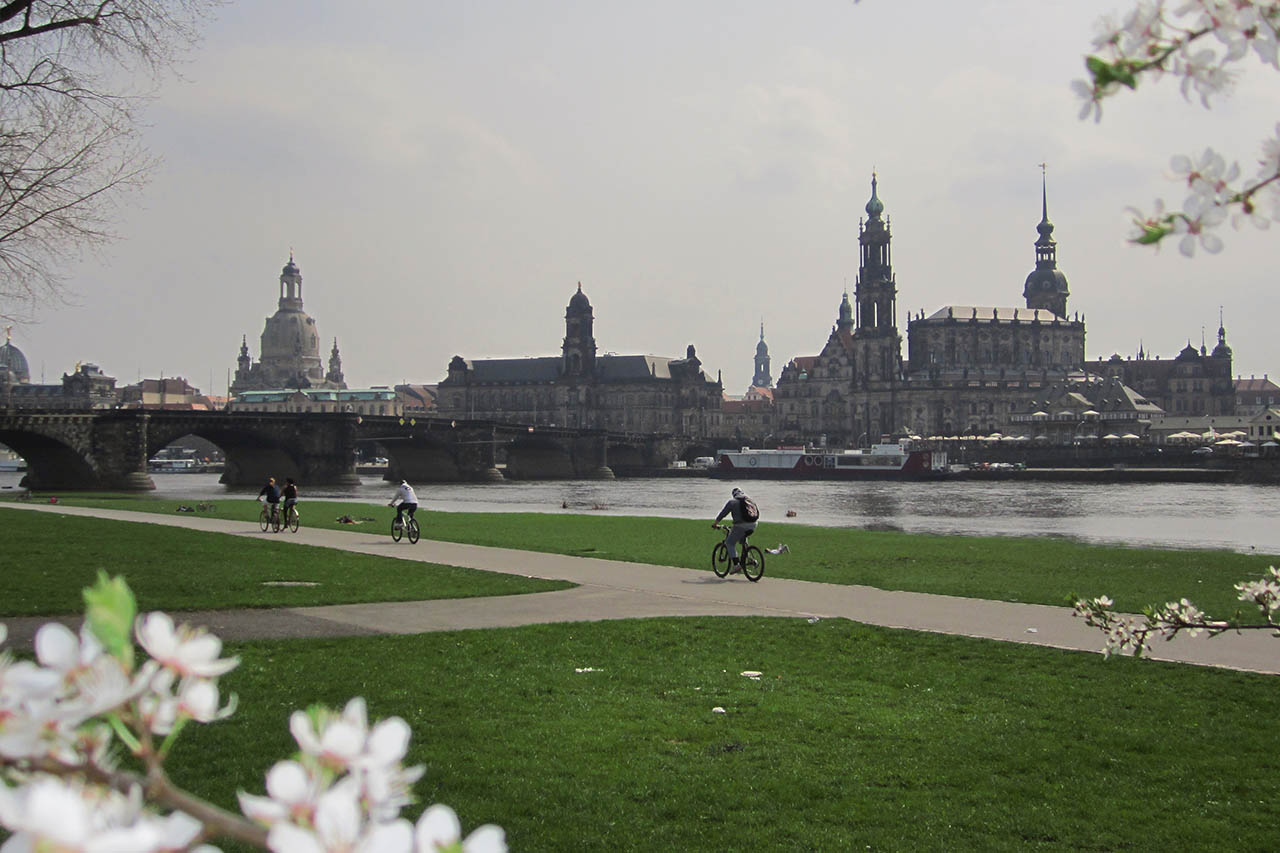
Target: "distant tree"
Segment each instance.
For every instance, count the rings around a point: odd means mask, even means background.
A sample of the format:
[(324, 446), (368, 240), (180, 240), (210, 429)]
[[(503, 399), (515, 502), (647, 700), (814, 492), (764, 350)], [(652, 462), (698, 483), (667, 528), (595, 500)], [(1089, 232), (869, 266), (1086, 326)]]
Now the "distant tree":
[(141, 186), (156, 161), (141, 146), (137, 110), (178, 55), (194, 41), (198, 24), (218, 0), (0, 0), (0, 316), (16, 318), (35, 306), (64, 296), (63, 266), (85, 250), (112, 239), (110, 224), (121, 197)]

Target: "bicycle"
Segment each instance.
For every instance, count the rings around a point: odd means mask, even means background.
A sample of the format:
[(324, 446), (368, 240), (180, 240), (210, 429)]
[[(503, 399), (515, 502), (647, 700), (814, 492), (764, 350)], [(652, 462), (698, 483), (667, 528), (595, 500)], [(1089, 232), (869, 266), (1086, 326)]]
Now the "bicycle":
[(420, 534), (420, 530), (418, 522), (413, 516), (409, 516), (406, 521), (404, 515), (398, 513), (392, 522), (391, 534), (394, 542), (399, 542), (403, 535), (407, 534), (411, 544), (416, 544), (419, 540)]
[[(748, 543), (751, 533), (747, 533), (740, 544), (742, 574), (751, 582), (758, 582), (764, 573), (765, 560), (763, 552), (757, 547)], [(717, 577), (724, 578), (729, 574), (732, 567), (729, 561), (727, 539), (733, 527), (725, 525), (716, 525), (716, 529), (724, 530), (725, 540), (713, 546), (711, 557), (712, 568)]]
[(262, 532), (270, 531), (279, 533), (282, 525), (276, 504), (268, 504), (263, 506), (259, 516), (259, 524)]
[(295, 534), (299, 528), (299, 516), (296, 505), (290, 505), (285, 508), (283, 526)]

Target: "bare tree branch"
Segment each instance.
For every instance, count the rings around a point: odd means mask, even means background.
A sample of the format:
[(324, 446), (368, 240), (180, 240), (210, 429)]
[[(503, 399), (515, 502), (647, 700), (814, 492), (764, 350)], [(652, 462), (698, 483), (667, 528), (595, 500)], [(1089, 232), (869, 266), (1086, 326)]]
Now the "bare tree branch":
[[(0, 0), (0, 317), (14, 317), (17, 312), (66, 297), (62, 271), (71, 260), (114, 239), (110, 226), (119, 201), (142, 186), (156, 161), (142, 147), (136, 112), (177, 58), (196, 39), (196, 26), (220, 0)], [(121, 80), (131, 80), (138, 88), (122, 88)]]

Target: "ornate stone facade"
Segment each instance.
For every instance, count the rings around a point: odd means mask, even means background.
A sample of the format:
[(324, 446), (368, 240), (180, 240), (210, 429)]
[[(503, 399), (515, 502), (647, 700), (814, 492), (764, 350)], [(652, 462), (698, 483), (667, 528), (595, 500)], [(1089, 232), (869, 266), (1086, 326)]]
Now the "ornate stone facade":
[(436, 403), (440, 417), (505, 421), (528, 424), (690, 437), (719, 435), (722, 392), (721, 382), (707, 379), (692, 344), (683, 360), (647, 355), (598, 355), (590, 302), (579, 284), (565, 312), (565, 332), (560, 356), (513, 359), (465, 359), (459, 355), (450, 360), (447, 378), (440, 383)]
[(1047, 194), (1042, 191), (1042, 219), (1037, 227), (1036, 266), (1024, 285), (1025, 308), (946, 305), (926, 318), (922, 312), (907, 322), (908, 358), (903, 362), (896, 310), (897, 290), (891, 255), (891, 233), (874, 175), (866, 220), (859, 225), (860, 263), (852, 304), (846, 292), (826, 344), (818, 355), (793, 358), (783, 369), (774, 395), (780, 436), (785, 440), (823, 442), (836, 446), (865, 445), (894, 434), (947, 435), (1004, 431), (1015, 415), (1031, 413), (1033, 400), (1057, 384), (1087, 381), (1084, 366), (1085, 323), (1082, 317), (1067, 319), (1067, 278), (1057, 267), (1053, 227), (1047, 216)]
[(1212, 416), (1233, 414), (1236, 410), (1236, 393), (1232, 376), (1232, 351), (1226, 342), (1226, 334), (1220, 318), (1217, 344), (1211, 352), (1202, 344), (1198, 350), (1189, 342), (1174, 359), (1151, 358), (1141, 347), (1137, 358), (1124, 360), (1117, 353), (1107, 359), (1087, 362), (1086, 367), (1093, 373), (1116, 378), (1137, 390), (1157, 404), (1171, 416)]
[(302, 276), (291, 255), (279, 279), (280, 289), (277, 312), (267, 319), (261, 336), (259, 361), (254, 363), (250, 357), (247, 339), (243, 338), (234, 379), (230, 389), (233, 394), (254, 390), (325, 388), (346, 388), (336, 338), (331, 351), (327, 373), (319, 351), (319, 336), (314, 319), (303, 311)]
[(74, 372), (63, 375), (60, 384), (47, 384), (18, 383), (7, 386), (4, 390), (7, 396), (7, 407), (14, 409), (30, 409), (80, 411), (115, 408), (117, 404), (116, 379), (103, 373), (97, 364), (87, 363), (77, 364)]

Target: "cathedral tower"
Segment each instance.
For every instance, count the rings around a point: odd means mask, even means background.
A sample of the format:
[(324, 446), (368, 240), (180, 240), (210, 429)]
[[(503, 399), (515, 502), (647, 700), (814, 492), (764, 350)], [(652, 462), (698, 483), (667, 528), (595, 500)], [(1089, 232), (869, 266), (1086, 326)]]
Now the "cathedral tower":
[(857, 334), (896, 335), (896, 284), (891, 265), (891, 234), (888, 226), (881, 217), (884, 206), (877, 193), (877, 179), (873, 172), (871, 198), (866, 205), (867, 221), (859, 224), (859, 241), (861, 249), (860, 267), (855, 286), (855, 299), (857, 306)]
[(1036, 228), (1040, 235), (1036, 241), (1036, 269), (1027, 277), (1024, 289), (1024, 296), (1027, 308), (1047, 310), (1060, 317), (1066, 318), (1069, 291), (1066, 276), (1056, 267), (1056, 243), (1052, 236), (1054, 228), (1047, 215), (1047, 190), (1042, 173), (1042, 219)]

